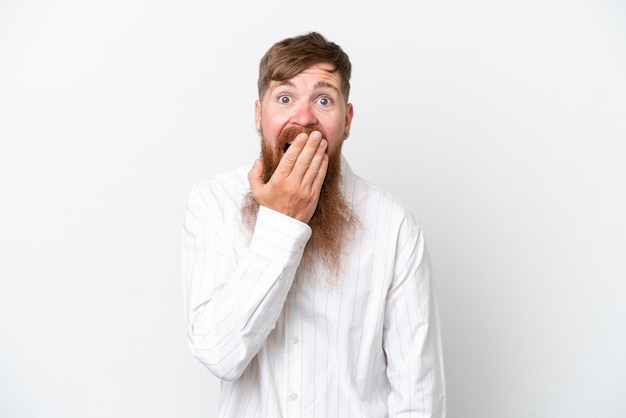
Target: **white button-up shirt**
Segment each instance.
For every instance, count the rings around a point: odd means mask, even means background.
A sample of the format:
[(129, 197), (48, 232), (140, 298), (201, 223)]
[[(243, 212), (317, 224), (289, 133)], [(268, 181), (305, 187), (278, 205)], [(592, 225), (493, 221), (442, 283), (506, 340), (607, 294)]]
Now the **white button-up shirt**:
[(240, 209), (243, 196), (249, 191), (246, 168), (218, 176), (193, 188), (189, 197), (183, 235), (183, 263), (189, 343), (193, 353), (212, 373), (223, 380), (219, 417), (445, 417), (445, 390), (438, 318), (426, 247), (421, 229), (408, 209), (388, 193), (356, 176), (342, 158), (342, 189), (361, 223), (348, 249), (343, 274), (330, 281), (316, 270), (297, 269), (311, 231), (308, 225), (264, 207), (260, 207), (254, 231), (247, 231), (241, 221)]

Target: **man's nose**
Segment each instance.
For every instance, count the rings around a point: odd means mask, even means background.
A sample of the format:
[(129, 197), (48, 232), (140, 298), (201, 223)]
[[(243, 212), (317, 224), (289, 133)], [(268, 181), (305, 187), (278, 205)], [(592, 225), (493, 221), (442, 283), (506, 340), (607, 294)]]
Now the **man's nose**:
[(306, 102), (301, 102), (295, 109), (293, 116), (292, 114), (291, 122), (303, 127), (310, 126), (317, 124), (317, 119), (312, 108), (310, 103)]

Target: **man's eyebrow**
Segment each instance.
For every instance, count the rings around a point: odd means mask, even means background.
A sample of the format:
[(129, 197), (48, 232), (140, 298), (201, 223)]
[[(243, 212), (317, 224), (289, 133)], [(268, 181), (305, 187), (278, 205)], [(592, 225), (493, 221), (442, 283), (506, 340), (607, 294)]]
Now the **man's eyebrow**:
[[(340, 89), (333, 84), (325, 80), (319, 80), (313, 87), (313, 89), (330, 88), (340, 94)], [(295, 88), (295, 84), (294, 84), (289, 80), (285, 80), (280, 82), (273, 86), (270, 90), (274, 90), (280, 87), (286, 87)]]
[(295, 87), (295, 85), (289, 80), (285, 80), (275, 84), (272, 88), (272, 90), (278, 87)]
[(324, 80), (321, 80), (315, 84), (314, 89), (325, 88), (329, 88), (334, 90), (339, 93), (341, 91), (335, 85), (329, 82)]

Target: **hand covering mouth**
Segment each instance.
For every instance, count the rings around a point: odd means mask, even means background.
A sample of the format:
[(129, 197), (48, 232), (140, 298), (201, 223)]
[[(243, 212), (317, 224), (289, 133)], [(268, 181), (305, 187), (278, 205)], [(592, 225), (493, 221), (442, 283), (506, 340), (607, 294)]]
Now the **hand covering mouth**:
[(305, 128), (293, 126), (283, 130), (279, 136), (278, 140), (278, 144), (283, 144), (281, 149), (283, 153), (285, 153), (299, 134), (303, 132), (309, 134), (315, 130), (315, 129), (309, 127)]

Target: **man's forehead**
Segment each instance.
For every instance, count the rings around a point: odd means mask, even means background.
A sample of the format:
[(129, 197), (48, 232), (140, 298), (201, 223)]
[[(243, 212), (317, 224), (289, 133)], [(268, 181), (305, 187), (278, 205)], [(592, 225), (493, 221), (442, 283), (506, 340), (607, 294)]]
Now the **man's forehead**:
[(339, 91), (341, 82), (339, 73), (335, 69), (333, 65), (326, 63), (319, 63), (311, 66), (303, 70), (289, 79), (285, 80), (271, 80), (270, 85), (270, 90), (279, 86), (285, 86), (296, 87), (300, 80), (306, 80), (309, 85), (312, 83), (312, 88), (330, 88)]

